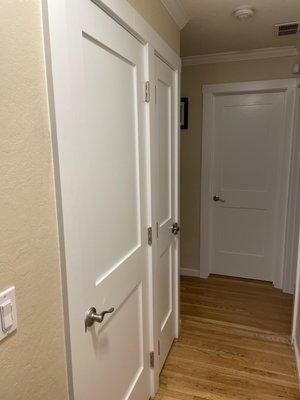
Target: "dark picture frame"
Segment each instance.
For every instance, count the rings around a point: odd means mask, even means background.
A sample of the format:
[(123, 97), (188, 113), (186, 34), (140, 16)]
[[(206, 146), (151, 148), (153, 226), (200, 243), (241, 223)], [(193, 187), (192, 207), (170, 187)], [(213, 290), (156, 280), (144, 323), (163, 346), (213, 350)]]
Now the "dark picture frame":
[(188, 128), (188, 117), (189, 101), (188, 97), (181, 97), (180, 110), (180, 128), (183, 130), (187, 130)]

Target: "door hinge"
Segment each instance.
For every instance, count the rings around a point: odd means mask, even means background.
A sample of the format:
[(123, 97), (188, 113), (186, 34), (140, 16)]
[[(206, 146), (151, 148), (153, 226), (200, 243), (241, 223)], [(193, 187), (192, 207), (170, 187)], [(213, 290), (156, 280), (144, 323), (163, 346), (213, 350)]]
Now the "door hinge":
[(145, 83), (145, 102), (149, 103), (150, 101), (150, 83), (151, 82), (147, 81)]
[(148, 245), (150, 245), (151, 247), (152, 243), (152, 227), (148, 227), (147, 232), (148, 230)]
[(180, 230), (179, 224), (176, 222), (174, 224), (173, 222), (172, 229), (172, 233), (175, 235), (177, 235)]
[(155, 360), (154, 351), (153, 351), (151, 352), (150, 353), (150, 367), (153, 368), (154, 368)]
[(158, 341), (158, 354), (160, 357), (160, 341)]

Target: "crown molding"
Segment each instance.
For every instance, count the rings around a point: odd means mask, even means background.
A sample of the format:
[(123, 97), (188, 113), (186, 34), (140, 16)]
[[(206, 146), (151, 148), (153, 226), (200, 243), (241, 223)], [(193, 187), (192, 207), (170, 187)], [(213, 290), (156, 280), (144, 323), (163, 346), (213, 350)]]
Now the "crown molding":
[(182, 5), (180, 0), (161, 0), (161, 2), (167, 10), (173, 19), (180, 29), (180, 30), (186, 25), (189, 20), (189, 17), (186, 12), (183, 6)]
[(292, 46), (286, 46), (282, 47), (277, 47), (256, 49), (248, 51), (232, 52), (227, 52), (184, 57), (182, 59), (182, 66), (188, 66), (204, 64), (209, 64), (227, 62), (239, 61), (271, 58), (293, 56), (299, 55), (299, 52), (296, 47)]

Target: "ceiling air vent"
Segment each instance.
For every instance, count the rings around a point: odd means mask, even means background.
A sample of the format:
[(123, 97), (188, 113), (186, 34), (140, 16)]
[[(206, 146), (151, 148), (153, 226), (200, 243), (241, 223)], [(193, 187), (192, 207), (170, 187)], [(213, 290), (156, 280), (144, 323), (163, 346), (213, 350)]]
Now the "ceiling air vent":
[(279, 24), (275, 25), (275, 32), (276, 36), (281, 36), (294, 35), (299, 34), (299, 22), (291, 22), (293, 23), (289, 23)]

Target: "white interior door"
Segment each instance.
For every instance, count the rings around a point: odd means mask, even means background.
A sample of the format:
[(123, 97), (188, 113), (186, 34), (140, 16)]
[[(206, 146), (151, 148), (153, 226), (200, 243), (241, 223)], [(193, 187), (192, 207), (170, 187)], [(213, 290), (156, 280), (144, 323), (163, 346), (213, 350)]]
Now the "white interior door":
[(211, 233), (210, 254), (211, 265), (210, 272), (218, 274), (270, 281), (274, 280), (275, 251), (277, 246), (281, 246), (283, 252), (284, 240), (277, 242), (278, 232), (284, 232), (284, 226), (278, 226), (279, 215), (286, 212), (286, 201), (281, 194), (285, 186), (287, 195), (287, 185), (289, 174), (289, 149), (290, 137), (285, 128), (286, 111), (285, 106), (286, 94), (282, 91), (254, 92), (241, 91), (236, 93), (221, 93), (214, 97), (211, 118), (213, 136), (212, 140), (212, 165), (209, 197), (209, 207), (211, 214)]
[(158, 199), (157, 206), (157, 290), (157, 302), (159, 353), (159, 369), (161, 370), (169, 351), (175, 337), (175, 299), (174, 295), (175, 279), (175, 241), (177, 240), (172, 232), (172, 226), (175, 221), (175, 162), (174, 158), (175, 152), (174, 105), (174, 72), (162, 61), (157, 57), (155, 57), (156, 103), (155, 111), (156, 121), (156, 147), (154, 150), (157, 154), (157, 195)]
[[(68, 63), (69, 83), (61, 82), (62, 88), (69, 92), (71, 108), (65, 116), (67, 121), (65, 130), (58, 129), (57, 136), (60, 172), (69, 315), (71, 359), (75, 400), (145, 400), (149, 398), (149, 344), (147, 274), (147, 221), (145, 131), (145, 104), (142, 97), (144, 76), (144, 46), (96, 5), (88, 0), (70, 0), (66, 2), (68, 11), (66, 23), (68, 34), (69, 58)], [(110, 311), (104, 318), (103, 322), (97, 321), (85, 331), (85, 313), (93, 306), (97, 312)]]

